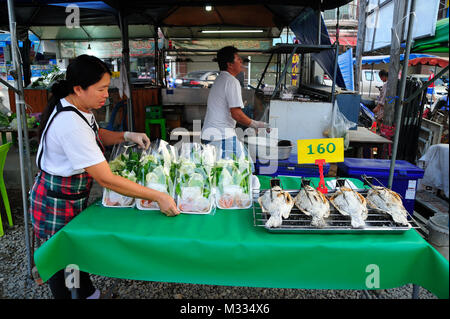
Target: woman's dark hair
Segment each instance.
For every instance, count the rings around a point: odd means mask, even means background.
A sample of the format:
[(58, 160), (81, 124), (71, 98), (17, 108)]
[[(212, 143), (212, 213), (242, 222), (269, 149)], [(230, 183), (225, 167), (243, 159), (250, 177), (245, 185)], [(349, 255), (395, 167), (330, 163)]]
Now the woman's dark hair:
[(100, 81), (105, 73), (111, 74), (111, 72), (106, 64), (97, 57), (88, 55), (81, 55), (76, 58), (68, 65), (65, 77), (65, 79), (54, 83), (51, 88), (51, 96), (46, 107), (41, 116), (39, 135), (41, 136), (48, 120), (59, 100), (74, 92), (73, 86), (80, 86), (84, 91), (90, 86)]
[(222, 71), (226, 71), (228, 66), (227, 67), (227, 63), (231, 63), (234, 62), (235, 57), (235, 53), (237, 53), (238, 49), (233, 46), (227, 46), (220, 49), (217, 53), (217, 61), (219, 65), (219, 69)]

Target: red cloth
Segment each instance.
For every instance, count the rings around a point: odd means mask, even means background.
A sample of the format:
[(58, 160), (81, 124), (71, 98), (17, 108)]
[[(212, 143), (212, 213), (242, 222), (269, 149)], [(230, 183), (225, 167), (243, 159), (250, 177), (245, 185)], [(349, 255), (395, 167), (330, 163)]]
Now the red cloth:
[(424, 65), (429, 65), (433, 66), (437, 65), (443, 68), (447, 66), (449, 63), (448, 57), (421, 57), (409, 60), (409, 66), (421, 64)]
[[(428, 81), (429, 81), (434, 78), (434, 74), (432, 73), (431, 73), (428, 79)], [(432, 82), (429, 86), (429, 87), (434, 88), (435, 86), (434, 82)]]
[[(380, 135), (390, 140), (392, 140), (394, 136), (395, 132), (395, 126), (390, 126), (382, 124), (380, 126)], [(390, 157), (392, 154), (392, 144), (389, 144), (388, 147), (388, 153)]]

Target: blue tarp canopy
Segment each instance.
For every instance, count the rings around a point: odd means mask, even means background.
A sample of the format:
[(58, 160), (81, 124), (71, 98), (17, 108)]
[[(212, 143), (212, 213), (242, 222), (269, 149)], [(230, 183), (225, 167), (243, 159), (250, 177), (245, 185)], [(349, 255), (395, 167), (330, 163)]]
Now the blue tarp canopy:
[(75, 5), (80, 8), (97, 10), (110, 12), (116, 14), (118, 13), (117, 10), (109, 6), (109, 5), (102, 1), (91, 1), (87, 2), (79, 2), (59, 3), (47, 3), (50, 5), (57, 6), (61, 6), (65, 7)]
[(338, 56), (338, 62), (345, 84), (345, 88), (348, 90), (354, 90), (354, 83), (353, 58), (353, 50), (350, 48), (344, 53)]
[[(316, 45), (318, 44), (317, 38), (318, 30), (318, 13), (310, 8), (305, 8), (304, 12), (295, 19), (289, 26), (301, 44)], [(311, 56), (322, 68), (329, 77), (333, 80), (335, 60), (335, 50), (327, 50), (317, 53), (312, 53)], [(323, 20), (321, 17), (321, 45), (331, 45), (331, 43), (327, 29)], [(346, 87), (341, 71), (338, 64), (336, 78), (336, 85), (343, 88)]]

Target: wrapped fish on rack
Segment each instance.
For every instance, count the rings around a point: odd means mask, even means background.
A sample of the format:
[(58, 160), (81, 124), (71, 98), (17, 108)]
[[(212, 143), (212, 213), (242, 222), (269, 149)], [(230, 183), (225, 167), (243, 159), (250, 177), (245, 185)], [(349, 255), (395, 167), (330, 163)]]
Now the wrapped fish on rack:
[(274, 227), (280, 227), (282, 223), (282, 218), (286, 219), (289, 217), (291, 210), (294, 205), (294, 201), (289, 193), (282, 190), (279, 186), (276, 186), (265, 192), (262, 196), (257, 199), (259, 203), (263, 212), (270, 214), (270, 218), (266, 222), (265, 226), (269, 228)]
[(404, 207), (400, 195), (393, 191), (387, 188), (379, 186), (373, 186), (368, 192), (366, 199), (369, 206), (392, 216), (393, 220), (397, 223), (403, 225), (408, 225), (408, 219), (407, 221), (408, 212)]
[(353, 228), (364, 228), (366, 220), (368, 216), (368, 212), (366, 199), (360, 194), (347, 187), (340, 187), (336, 192), (330, 199), (330, 201), (335, 208), (339, 212), (343, 215), (351, 217), (351, 224)]
[(329, 217), (330, 213), (330, 206), (328, 201), (326, 197), (320, 192), (314, 188), (309, 185), (304, 185), (294, 199), (295, 206), (302, 212), (307, 215), (312, 217), (311, 226), (322, 228), (326, 226), (325, 218)]

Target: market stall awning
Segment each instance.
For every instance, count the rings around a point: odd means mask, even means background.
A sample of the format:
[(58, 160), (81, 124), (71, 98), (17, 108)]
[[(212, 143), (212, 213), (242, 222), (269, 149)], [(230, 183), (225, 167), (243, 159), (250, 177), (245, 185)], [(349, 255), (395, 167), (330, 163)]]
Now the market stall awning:
[[(345, 46), (349, 46), (356, 47), (357, 41), (357, 37), (355, 36), (339, 36), (339, 44)], [(333, 43), (336, 41), (336, 37), (334, 36), (330, 36), (330, 40), (332, 44)]]
[(437, 21), (436, 26), (436, 31), (434, 37), (428, 37), (423, 39), (415, 40), (413, 48), (412, 46), (411, 52), (432, 52), (439, 53), (437, 52), (449, 53), (449, 18), (445, 18)]
[[(335, 8), (350, 2), (352, 0), (323, 0), (321, 4), (314, 0), (282, 0), (276, 1), (270, 0), (244, 0), (239, 2), (218, 0), (195, 0), (191, 1), (181, 0), (158, 0), (152, 1), (142, 0), (134, 0), (122, 1), (111, 0), (107, 1), (81, 1), (75, 2), (80, 10), (80, 28), (92, 28), (92, 26), (110, 26), (117, 29), (117, 15), (120, 10), (126, 18), (128, 25), (152, 26), (142, 37), (154, 37), (153, 26), (160, 27), (167, 38), (278, 38), (283, 28), (287, 26), (308, 7), (323, 10)], [(51, 34), (59, 38), (53, 39), (73, 39), (79, 36), (81, 40), (86, 39), (86, 35), (80, 30), (69, 29), (56, 32), (52, 30), (44, 30), (50, 26), (58, 26), (64, 29), (66, 25), (66, 7), (74, 2), (66, 1), (20, 1), (15, 1), (16, 20), (19, 26), (40, 27), (40, 34)], [(8, 30), (8, 22), (6, 0), (0, 0), (0, 29)], [(213, 6), (211, 11), (205, 11), (205, 5)], [(228, 33), (230, 30), (239, 32)], [(245, 32), (250, 30), (258, 32)]]
[(420, 64), (425, 65), (438, 66), (443, 68), (449, 65), (449, 58), (437, 57), (418, 57), (420, 58), (415, 58), (409, 61), (408, 65), (410, 66), (414, 66)]
[[(362, 59), (362, 64), (378, 64), (382, 63), (389, 64), (390, 62), (390, 56), (388, 55), (382, 55), (378, 56), (363, 56)], [(437, 56), (425, 54), (410, 54), (410, 60), (417, 58), (427, 57), (428, 58), (434, 58)], [(400, 56), (400, 61), (404, 61), (404, 56), (402, 53)], [(355, 57), (352, 62), (355, 63)]]
[[(88, 25), (81, 28), (74, 28), (70, 29), (63, 26), (32, 26), (29, 30), (42, 40), (69, 40), (78, 41), (107, 40), (116, 40), (121, 39), (121, 32), (118, 25)], [(128, 29), (128, 35), (129, 39), (146, 38), (153, 38), (155, 33), (153, 27), (148, 25), (131, 25)]]

